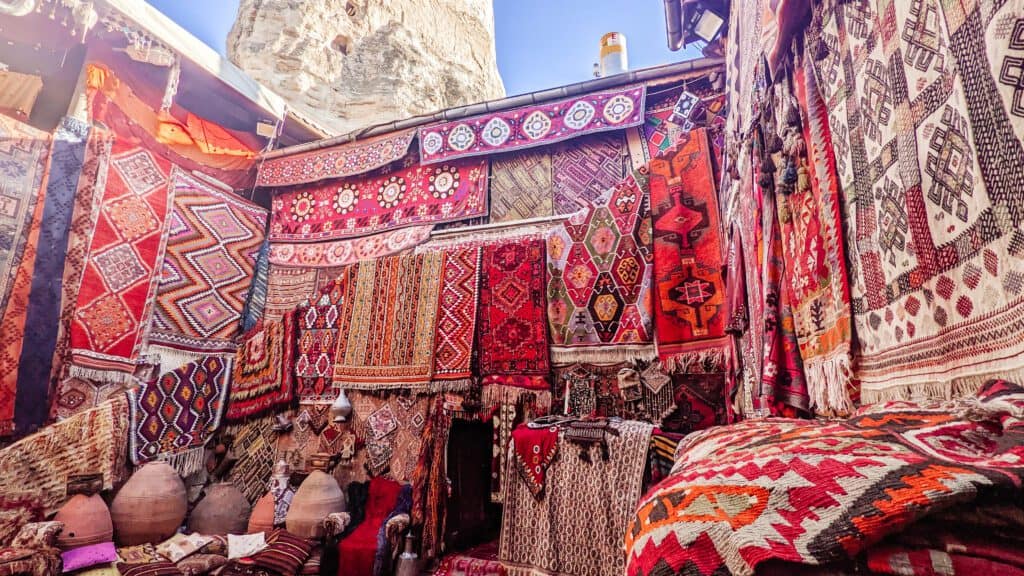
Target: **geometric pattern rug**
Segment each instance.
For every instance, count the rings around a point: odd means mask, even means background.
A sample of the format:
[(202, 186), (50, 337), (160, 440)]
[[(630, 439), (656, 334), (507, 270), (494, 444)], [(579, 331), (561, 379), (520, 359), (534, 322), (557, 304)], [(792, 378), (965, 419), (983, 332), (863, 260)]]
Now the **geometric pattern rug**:
[(151, 342), (192, 351), (213, 352), (234, 351), (234, 339), (239, 335), (241, 314), (254, 273), (256, 256), (263, 241), (268, 211), (236, 197), (233, 193), (219, 190), (188, 174), (180, 173), (174, 182), (174, 207), (156, 302)]
[(229, 423), (244, 421), (272, 410), (288, 406), (294, 398), (294, 356), (296, 336), (294, 315), (289, 314), (281, 321), (267, 321), (259, 324), (245, 335), (236, 355), (231, 387), (224, 419)]
[(552, 215), (552, 160), (550, 152), (544, 149), (539, 149), (497, 156), (491, 162), (491, 174), (489, 186), (490, 210), (490, 223), (508, 222)]
[(571, 214), (588, 207), (608, 190), (621, 181), (626, 175), (627, 153), (625, 141), (620, 131), (583, 137), (562, 143), (554, 147), (551, 153), (552, 199), (554, 214)]

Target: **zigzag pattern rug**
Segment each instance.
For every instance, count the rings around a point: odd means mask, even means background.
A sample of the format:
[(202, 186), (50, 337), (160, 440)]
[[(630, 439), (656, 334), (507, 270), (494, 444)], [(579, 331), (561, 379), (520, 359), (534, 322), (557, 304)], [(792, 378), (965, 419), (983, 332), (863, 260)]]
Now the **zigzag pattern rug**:
[(572, 140), (554, 147), (551, 154), (553, 210), (555, 214), (571, 214), (588, 207), (608, 190), (620, 182), (627, 173), (628, 155), (624, 138), (620, 132), (600, 134)]
[(441, 290), (437, 315), (435, 339), (433, 388), (449, 390), (468, 387), (472, 381), (472, 363), (479, 299), (481, 249), (477, 247), (454, 248), (447, 252), (441, 278)]
[(240, 321), (254, 273), (256, 256), (264, 239), (267, 211), (225, 192), (218, 190), (187, 174), (181, 173), (174, 179), (173, 210), (154, 315), (151, 342), (176, 348), (200, 352), (235, 351), (234, 340), (240, 332)]

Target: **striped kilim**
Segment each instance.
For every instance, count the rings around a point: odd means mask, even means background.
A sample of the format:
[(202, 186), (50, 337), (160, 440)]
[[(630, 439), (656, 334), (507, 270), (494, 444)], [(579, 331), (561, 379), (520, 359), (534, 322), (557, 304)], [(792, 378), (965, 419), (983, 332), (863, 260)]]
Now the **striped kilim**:
[(267, 215), (266, 210), (206, 184), (191, 175), (182, 173), (175, 179), (173, 211), (159, 288), (151, 342), (188, 350), (211, 352), (233, 350), (235, 338), (239, 335), (241, 315), (254, 274), (256, 256), (263, 241)]

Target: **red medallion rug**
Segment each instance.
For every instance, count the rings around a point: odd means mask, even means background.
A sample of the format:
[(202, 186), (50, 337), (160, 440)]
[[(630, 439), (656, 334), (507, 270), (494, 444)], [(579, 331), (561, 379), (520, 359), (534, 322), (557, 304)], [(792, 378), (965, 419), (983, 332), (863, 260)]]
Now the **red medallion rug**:
[(441, 280), (441, 290), (437, 314), (434, 350), (434, 370), (432, 388), (438, 391), (452, 391), (469, 388), (472, 383), (472, 367), (473, 345), (475, 341), (480, 282), (481, 248), (473, 246), (447, 250)]
[(1024, 411), (1024, 388), (1004, 381), (991, 381), (976, 396), (947, 403), (920, 404), (896, 402), (868, 407), (849, 419), (831, 422), (778, 419), (750, 420), (730, 426), (716, 427), (688, 436), (680, 444), (672, 474), (643, 497), (626, 531), (627, 575), (677, 573), (698, 575), (727, 574), (750, 576), (771, 560), (818, 566), (852, 558), (888, 535), (903, 533), (915, 524), (956, 505), (965, 513), (986, 503), (1006, 501), (1006, 494), (1019, 494), (1024, 478), (1024, 429), (1020, 424)]
[(820, 93), (828, 111), (839, 186), (846, 196), (846, 245), (851, 266), (851, 302), (860, 352), (854, 376), (860, 381), (863, 402), (923, 396), (944, 397), (976, 391), (988, 377), (1024, 377), (1024, 248), (1024, 194), (1020, 194), (1024, 175), (1024, 110), (1021, 106), (1020, 63), (1024, 52), (1019, 31), (1024, 12), (1018, 3), (940, 2), (924, 10), (918, 3), (869, 1), (861, 3), (827, 3), (815, 6), (821, 30), (807, 34), (811, 54), (821, 41), (829, 48), (815, 64)]
[(442, 274), (445, 264), (445, 254), (440, 252), (398, 256), (360, 262), (353, 266), (349, 296), (352, 304), (345, 307), (348, 313), (339, 319), (339, 339), (333, 375), (333, 384), (348, 389), (378, 390), (399, 388), (419, 390), (429, 387), (433, 374), (437, 317)]
[(421, 166), (414, 154), (385, 168), (356, 178), (320, 182), (278, 192), (272, 202), (270, 236), (271, 242), (311, 242), (355, 237), (403, 227), (456, 221), (486, 215), (488, 164), (487, 159), (472, 159), (434, 166)]
[(512, 433), (512, 444), (514, 452), (514, 465), (521, 478), (535, 497), (542, 498), (545, 487), (545, 474), (547, 469), (558, 455), (559, 433), (557, 426), (534, 428), (522, 423)]
[(157, 296), (150, 342), (184, 350), (207, 353), (232, 352), (236, 349), (235, 339), (240, 333), (241, 315), (254, 274), (256, 254), (263, 242), (267, 216), (266, 210), (243, 200), (232, 193), (221, 191), (188, 174), (179, 173), (173, 184), (173, 211)]
[(257, 181), (257, 186), (285, 186), (310, 183), (332, 178), (337, 178), (357, 175), (382, 167), (405, 156), (416, 133), (414, 129), (402, 132), (395, 132), (376, 137), (314, 151), (265, 160), (260, 166)]
[(295, 317), (289, 313), (282, 321), (264, 321), (245, 335), (236, 355), (230, 393), (224, 419), (229, 423), (243, 421), (275, 409), (290, 406), (295, 394), (293, 369), (296, 337)]
[(479, 355), (479, 372), (484, 378), (484, 384), (507, 384), (547, 389), (550, 369), (545, 297), (545, 244), (543, 240), (534, 239), (484, 245), (483, 249), (482, 272), (478, 321), (477, 344)]
[(172, 196), (171, 181), (179, 175), (169, 162), (143, 148), (128, 134), (118, 133), (112, 147), (109, 172), (98, 216), (92, 228), (91, 241), (82, 277), (70, 333), (71, 374), (89, 379), (129, 382), (150, 322), (170, 225)]
[(649, 163), (649, 182), (654, 244), (654, 287), (655, 333), (659, 357), (669, 368), (686, 370), (691, 364), (722, 365), (728, 343), (725, 330), (726, 317), (723, 272), (723, 235), (719, 218), (718, 201), (706, 133), (703, 129), (690, 132), (678, 145)]
[(552, 358), (557, 364), (578, 361), (611, 363), (649, 355), (653, 338), (651, 290), (652, 262), (652, 242), (650, 213), (642, 183), (647, 181), (641, 174), (631, 174), (610, 189), (588, 208), (575, 214), (555, 229), (547, 238), (547, 262), (550, 275), (547, 286), (548, 315), (552, 344)]

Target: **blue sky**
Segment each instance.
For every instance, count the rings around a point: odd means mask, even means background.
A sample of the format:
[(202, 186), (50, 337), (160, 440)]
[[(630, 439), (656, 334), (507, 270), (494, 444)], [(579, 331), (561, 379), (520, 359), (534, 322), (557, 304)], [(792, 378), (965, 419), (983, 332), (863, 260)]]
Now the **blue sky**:
[[(605, 32), (618, 31), (627, 35), (630, 68), (634, 69), (699, 57), (700, 53), (691, 47), (688, 52), (672, 52), (667, 49), (664, 28), (662, 0), (494, 0), (498, 64), (508, 95), (554, 87), (592, 78), (593, 63), (597, 61), (599, 37)], [(237, 12), (238, 0), (148, 0), (157, 8), (221, 53), (225, 51), (225, 39)]]

